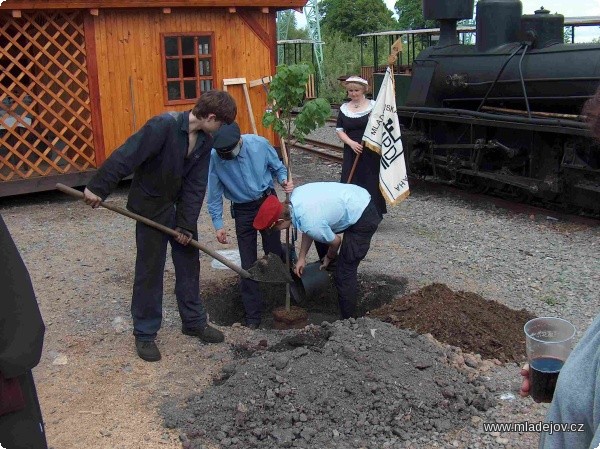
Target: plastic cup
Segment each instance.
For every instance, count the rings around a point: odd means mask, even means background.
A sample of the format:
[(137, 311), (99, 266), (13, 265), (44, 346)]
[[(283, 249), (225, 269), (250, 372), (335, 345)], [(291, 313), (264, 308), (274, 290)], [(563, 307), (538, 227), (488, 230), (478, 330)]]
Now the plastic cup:
[(526, 350), (530, 368), (530, 387), (529, 394), (536, 402), (551, 402), (560, 370), (571, 351), (575, 333), (575, 327), (569, 321), (554, 317), (540, 317), (528, 321), (524, 327), (526, 338)]

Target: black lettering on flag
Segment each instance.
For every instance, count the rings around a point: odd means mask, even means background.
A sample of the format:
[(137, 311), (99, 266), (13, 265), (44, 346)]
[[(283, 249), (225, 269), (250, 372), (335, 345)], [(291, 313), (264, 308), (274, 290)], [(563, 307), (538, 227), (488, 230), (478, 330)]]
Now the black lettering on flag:
[(401, 139), (399, 131), (396, 138), (395, 135), (395, 129), (392, 118), (389, 118), (387, 122), (383, 125), (385, 131), (382, 136), (382, 150), (385, 149), (382, 153), (382, 157), (381, 164), (384, 170), (390, 167), (391, 164), (399, 157), (403, 155), (403, 148), (398, 152), (396, 146), (397, 142)]

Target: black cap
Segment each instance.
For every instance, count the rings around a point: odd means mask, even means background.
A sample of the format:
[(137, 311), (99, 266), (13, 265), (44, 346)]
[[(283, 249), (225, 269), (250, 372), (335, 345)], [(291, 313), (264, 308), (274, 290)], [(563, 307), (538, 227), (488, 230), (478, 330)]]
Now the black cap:
[(228, 149), (233, 147), (239, 142), (241, 135), (239, 126), (235, 121), (230, 124), (223, 124), (219, 129), (214, 135), (213, 144), (213, 148), (218, 150), (223, 149)]

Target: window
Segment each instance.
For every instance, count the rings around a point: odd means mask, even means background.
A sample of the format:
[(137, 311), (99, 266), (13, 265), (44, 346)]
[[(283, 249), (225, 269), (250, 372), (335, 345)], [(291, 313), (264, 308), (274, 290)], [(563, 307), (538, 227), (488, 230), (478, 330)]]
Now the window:
[(165, 91), (165, 104), (177, 104), (194, 103), (201, 93), (213, 89), (214, 77), (214, 50), (212, 34), (164, 34), (162, 41), (163, 45), (162, 50), (164, 63)]

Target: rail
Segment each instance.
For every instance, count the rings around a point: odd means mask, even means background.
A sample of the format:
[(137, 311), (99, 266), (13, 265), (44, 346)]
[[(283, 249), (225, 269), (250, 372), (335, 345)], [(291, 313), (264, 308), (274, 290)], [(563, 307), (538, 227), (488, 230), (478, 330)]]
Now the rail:
[(303, 150), (324, 159), (335, 162), (341, 163), (343, 159), (343, 147), (336, 145), (329, 144), (313, 139), (306, 138), (304, 144), (298, 143), (294, 144), (293, 147)]

